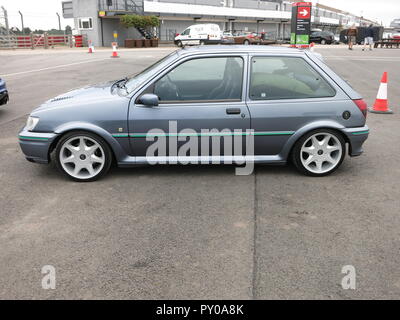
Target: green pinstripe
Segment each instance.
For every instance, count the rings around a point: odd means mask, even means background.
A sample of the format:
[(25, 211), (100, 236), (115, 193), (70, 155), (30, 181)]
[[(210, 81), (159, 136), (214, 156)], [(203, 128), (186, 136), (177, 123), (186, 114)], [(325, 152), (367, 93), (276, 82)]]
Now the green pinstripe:
[(258, 136), (265, 136), (288, 135), (293, 135), (295, 131), (278, 131), (274, 132), (236, 132), (228, 133), (224, 132), (212, 133), (214, 132), (206, 133), (175, 133), (171, 134), (167, 133), (143, 134), (142, 133), (126, 134), (113, 134), (112, 136), (116, 138), (129, 138), (127, 137), (135, 138), (158, 137), (162, 136), (165, 137), (173, 137), (204, 136), (210, 136), (208, 137), (217, 136), (247, 136), (251, 135)]

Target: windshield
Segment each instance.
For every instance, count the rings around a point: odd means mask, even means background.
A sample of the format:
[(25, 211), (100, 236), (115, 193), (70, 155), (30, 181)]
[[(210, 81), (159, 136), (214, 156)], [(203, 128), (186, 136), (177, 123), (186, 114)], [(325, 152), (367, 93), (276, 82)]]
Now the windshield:
[(145, 69), (139, 73), (130, 78), (129, 79), (125, 84), (126, 90), (130, 93), (134, 90), (144, 81), (152, 74), (152, 71), (176, 54), (176, 51), (175, 51)]

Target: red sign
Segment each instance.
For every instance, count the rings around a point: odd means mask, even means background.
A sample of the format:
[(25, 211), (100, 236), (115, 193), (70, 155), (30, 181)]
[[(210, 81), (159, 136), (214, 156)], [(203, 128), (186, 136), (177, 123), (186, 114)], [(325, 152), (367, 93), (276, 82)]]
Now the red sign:
[(297, 19), (310, 19), (311, 17), (311, 7), (298, 7)]

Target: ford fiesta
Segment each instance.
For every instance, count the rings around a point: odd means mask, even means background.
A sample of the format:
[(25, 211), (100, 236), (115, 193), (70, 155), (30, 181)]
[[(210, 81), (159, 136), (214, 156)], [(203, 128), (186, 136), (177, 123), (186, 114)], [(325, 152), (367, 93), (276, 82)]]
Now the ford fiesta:
[[(187, 152), (176, 154), (171, 153), (173, 143), (178, 148), (195, 136), (209, 141), (217, 137), (240, 136), (239, 145), (242, 158), (255, 163), (284, 164), (291, 160), (301, 173), (313, 176), (323, 176), (334, 172), (341, 164), (346, 154), (353, 157), (362, 154), (362, 146), (368, 137), (369, 130), (366, 124), (367, 107), (361, 96), (327, 66), (320, 57), (310, 52), (287, 48), (232, 46), (186, 48), (171, 54), (134, 77), (72, 91), (48, 101), (32, 112), (19, 135), (20, 146), (28, 161), (47, 164), (53, 159), (61, 171), (75, 181), (93, 181), (105, 175), (113, 162), (122, 167), (149, 164), (149, 151), (157, 139), (166, 139), (165, 154), (159, 150), (150, 157), (158, 163), (192, 163), (195, 159), (202, 163), (215, 163), (215, 151), (208, 147), (196, 153)], [(221, 143), (221, 158), (223, 163), (234, 163), (239, 153), (227, 154), (225, 144)], [(252, 139), (251, 153), (245, 153), (248, 142)]]

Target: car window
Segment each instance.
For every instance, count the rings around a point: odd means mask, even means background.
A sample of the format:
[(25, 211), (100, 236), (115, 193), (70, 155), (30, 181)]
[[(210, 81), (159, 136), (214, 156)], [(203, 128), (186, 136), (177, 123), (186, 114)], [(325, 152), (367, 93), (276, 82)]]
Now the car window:
[(240, 100), (242, 95), (243, 69), (244, 64), (242, 58), (238, 57), (218, 57), (214, 58), (199, 58), (187, 61), (181, 64), (159, 80), (154, 85), (154, 92), (159, 98), (161, 103), (167, 103), (171, 101), (185, 101)]
[(333, 97), (336, 93), (335, 90), (302, 58), (282, 57), (253, 57), (251, 65), (250, 99), (255, 100), (297, 99), (308, 98)]
[(189, 35), (190, 33), (190, 29), (187, 29), (183, 31), (181, 35)]

